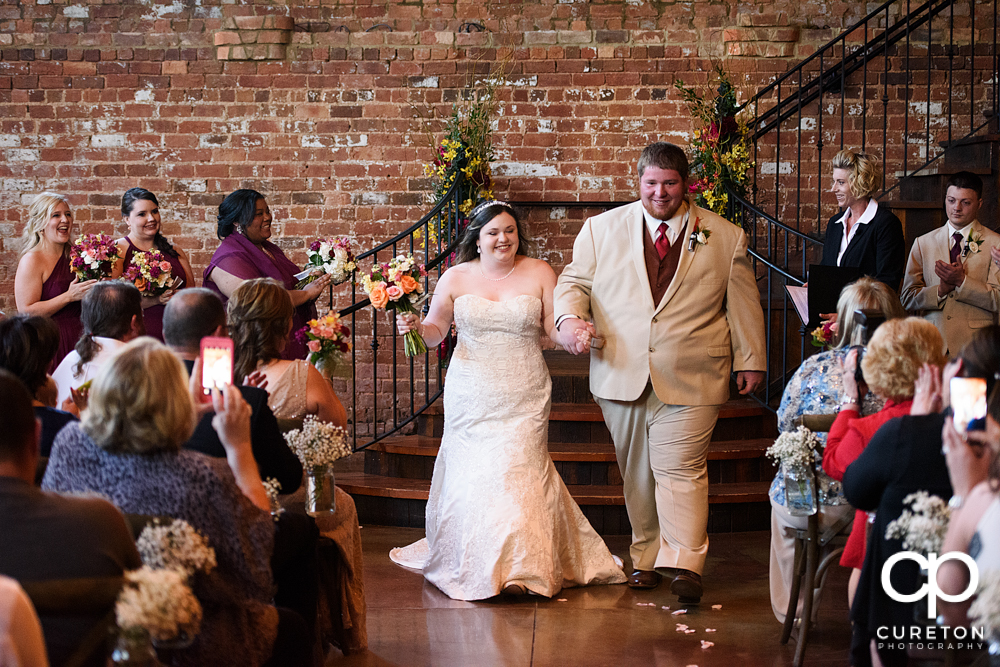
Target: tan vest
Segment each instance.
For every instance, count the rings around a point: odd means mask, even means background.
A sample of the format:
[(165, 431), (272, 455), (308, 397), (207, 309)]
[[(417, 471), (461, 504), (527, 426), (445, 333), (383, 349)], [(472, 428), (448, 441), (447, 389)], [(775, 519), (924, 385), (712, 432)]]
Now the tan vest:
[(654, 304), (659, 304), (667, 289), (676, 271), (687, 234), (687, 226), (686, 224), (662, 260), (660, 258), (651, 236), (647, 225), (643, 224), (643, 244), (645, 264)]

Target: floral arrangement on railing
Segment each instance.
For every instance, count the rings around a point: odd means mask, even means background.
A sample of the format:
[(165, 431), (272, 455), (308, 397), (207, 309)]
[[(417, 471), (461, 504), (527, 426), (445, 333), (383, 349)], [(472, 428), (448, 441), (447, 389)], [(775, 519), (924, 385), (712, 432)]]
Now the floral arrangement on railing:
[(700, 123), (691, 145), (694, 153), (689, 172), (689, 191), (698, 205), (724, 215), (728, 202), (727, 187), (742, 196), (746, 195), (751, 170), (754, 166), (752, 141), (748, 121), (740, 115), (741, 108), (737, 100), (737, 91), (726, 71), (718, 63), (714, 69), (714, 76), (703, 93), (677, 79), (675, 84), (690, 112)]

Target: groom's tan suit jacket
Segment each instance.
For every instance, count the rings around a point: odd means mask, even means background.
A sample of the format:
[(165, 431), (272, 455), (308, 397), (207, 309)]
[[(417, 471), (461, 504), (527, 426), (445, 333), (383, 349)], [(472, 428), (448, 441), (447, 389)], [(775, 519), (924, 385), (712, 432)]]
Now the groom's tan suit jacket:
[[(575, 240), (572, 262), (563, 270), (554, 293), (554, 315), (571, 314), (594, 323), (597, 333), (606, 340), (603, 349), (591, 349), (590, 388), (595, 397), (629, 402), (638, 399), (650, 379), (657, 398), (667, 405), (717, 405), (728, 401), (730, 371), (766, 369), (764, 320), (758, 291), (748, 256), (745, 232), (718, 215), (689, 203), (690, 216), (685, 234), (674, 242), (683, 244), (676, 272), (659, 303), (654, 303), (644, 258), (643, 231), (645, 224), (641, 202), (636, 202), (588, 219)], [(706, 243), (689, 251), (688, 238), (695, 227), (712, 232)]]

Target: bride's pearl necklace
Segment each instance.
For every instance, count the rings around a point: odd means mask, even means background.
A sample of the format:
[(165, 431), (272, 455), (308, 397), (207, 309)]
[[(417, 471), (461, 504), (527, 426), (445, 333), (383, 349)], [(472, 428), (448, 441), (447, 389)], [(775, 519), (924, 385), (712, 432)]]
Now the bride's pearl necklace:
[(483, 271), (482, 266), (482, 262), (480, 259), (479, 269), (481, 274), (485, 279), (490, 281), (497, 282), (502, 281), (509, 277), (513, 273), (516, 268), (516, 262), (509, 272), (503, 276), (499, 278), (491, 278), (487, 277)]

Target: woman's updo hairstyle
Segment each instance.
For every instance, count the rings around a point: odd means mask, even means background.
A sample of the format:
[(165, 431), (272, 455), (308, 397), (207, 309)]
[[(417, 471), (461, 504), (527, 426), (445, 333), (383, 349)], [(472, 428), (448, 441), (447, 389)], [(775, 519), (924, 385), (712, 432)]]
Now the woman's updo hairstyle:
[(856, 153), (849, 149), (843, 149), (834, 156), (832, 163), (832, 169), (842, 169), (850, 172), (848, 183), (854, 197), (858, 199), (869, 198), (878, 191), (882, 183), (882, 176), (877, 158), (868, 153), (860, 152)]
[[(136, 202), (141, 200), (150, 201), (159, 209), (158, 200), (152, 192), (140, 187), (128, 189), (122, 197), (121, 212), (124, 219), (129, 217)], [(179, 257), (179, 254), (158, 229), (154, 239), (154, 247), (162, 253), (172, 257)]]
[(217, 235), (219, 239), (224, 239), (237, 230), (238, 226), (247, 226), (253, 221), (256, 210), (256, 201), (266, 198), (260, 193), (251, 189), (239, 189), (227, 195), (219, 206)]
[(267, 362), (280, 357), (288, 337), (294, 311), (290, 297), (285, 287), (272, 278), (257, 278), (244, 281), (235, 289), (227, 303), (229, 332), (234, 344), (234, 377), (241, 379), (255, 370), (260, 362)]
[(491, 200), (479, 204), (471, 211), (468, 225), (461, 238), (456, 255), (456, 264), (467, 262), (477, 258), (477, 243), (482, 229), (495, 218), (502, 213), (508, 213), (515, 221), (518, 238), (518, 247), (515, 254), (529, 256), (533, 254), (535, 246), (534, 241), (527, 235), (525, 227), (515, 209), (508, 203), (495, 200)]

